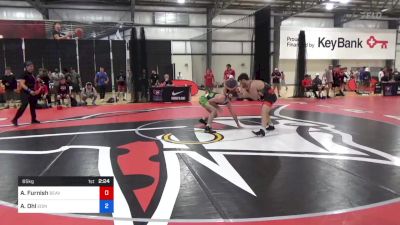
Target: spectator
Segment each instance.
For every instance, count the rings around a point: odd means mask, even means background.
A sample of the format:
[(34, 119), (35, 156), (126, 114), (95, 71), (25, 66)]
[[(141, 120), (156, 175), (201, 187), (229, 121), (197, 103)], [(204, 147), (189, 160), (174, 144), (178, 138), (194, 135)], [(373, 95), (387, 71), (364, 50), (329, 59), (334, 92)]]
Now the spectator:
[(127, 87), (126, 78), (125, 74), (123, 70), (120, 70), (119, 74), (117, 78), (117, 89), (118, 93), (117, 94), (117, 98), (119, 98), (121, 94), (122, 96), (123, 101), (126, 101), (126, 95)]
[(109, 82), (109, 78), (107, 74), (104, 69), (104, 67), (100, 67), (100, 71), (96, 73), (94, 81), (98, 88), (99, 89), (100, 97), (101, 102), (105, 102), (104, 101), (106, 90), (107, 85)]
[(139, 84), (138, 88), (140, 100), (139, 101), (146, 101), (148, 100), (149, 84), (149, 77), (146, 69), (142, 69), (141, 76), (140, 74), (139, 80)]
[(209, 67), (206, 71), (206, 74), (204, 76), (204, 82), (205, 88), (207, 92), (212, 92), (215, 82), (215, 78), (213, 73), (211, 69)]
[(378, 74), (378, 79), (380, 83), (382, 78), (383, 77), (385, 76), (385, 73), (384, 68), (381, 68)]
[(48, 105), (48, 107), (52, 107), (51, 104), (52, 102), (50, 90), (50, 80), (49, 71), (43, 68), (41, 68), (40, 70), (39, 68), (39, 73), (38, 75), (40, 79), (44, 84), (46, 87), (48, 93), (47, 93), (46, 97), (46, 101)]
[(400, 81), (400, 74), (397, 69), (394, 69), (393, 76), (394, 76), (394, 80), (396, 81)]
[(86, 100), (89, 98), (92, 99), (92, 105), (96, 105), (95, 101), (96, 101), (98, 95), (96, 90), (93, 86), (91, 82), (87, 82), (83, 90), (82, 95), (82, 100), (86, 106), (87, 104)]
[(55, 95), (55, 100), (56, 98), (57, 92), (59, 88), (59, 86), (60, 80), (65, 76), (56, 68), (53, 73), (52, 72), (51, 78), (53, 85), (52, 85), (53, 87), (53, 91)]
[(49, 90), (44, 81), (39, 77), (36, 79), (35, 90), (36, 91), (38, 92), (37, 97), (39, 101), (43, 101), (43, 106), (41, 107), (47, 108), (51, 107), (51, 106), (48, 100), (49, 92)]
[(280, 73), (278, 68), (275, 68), (272, 74), (271, 73), (272, 83), (272, 88), (275, 93), (276, 88), (277, 89), (278, 95), (278, 97), (282, 97), (280, 95), (281, 83), (280, 85), (281, 79), (281, 75), (282, 77), (281, 73)]
[(346, 83), (346, 82), (349, 77), (347, 74), (347, 68), (345, 67), (341, 69), (340, 68), (338, 77), (339, 79), (339, 93), (338, 95), (342, 96), (346, 96), (344, 94)]
[(153, 87), (155, 87), (159, 85), (160, 84), (159, 80), (159, 76), (155, 70), (152, 70), (150, 77), (151, 85)]
[(331, 65), (329, 65), (328, 69), (326, 69), (324, 74), (323, 77), (323, 78), (326, 82), (327, 88), (326, 86), (327, 98), (330, 98), (330, 91), (333, 87), (333, 66)]
[(33, 74), (34, 72), (34, 64), (30, 61), (26, 61), (25, 64), (25, 70), (23, 74), (19, 80), (18, 79), (21, 89), (21, 103), (22, 103), (12, 121), (13, 126), (18, 126), (18, 119), (21, 117), (25, 110), (29, 103), (30, 107), (31, 121), (32, 124), (36, 124), (41, 123), (36, 119), (37, 93), (38, 92), (33, 91), (36, 81), (35, 75)]
[[(63, 104), (64, 106), (64, 103), (67, 107), (70, 106), (71, 102), (71, 98), (70, 91), (68, 83), (67, 83), (65, 78), (62, 78), (60, 81), (59, 90), (58, 88), (57, 95), (57, 101), (58, 105)], [(65, 100), (69, 101), (67, 102), (69, 103), (65, 103)]]
[(53, 27), (53, 30), (52, 35), (54, 40), (60, 40), (71, 39), (72, 35), (71, 31), (66, 34), (62, 32), (62, 28), (61, 23), (57, 22), (56, 22)]
[[(6, 109), (11, 108), (13, 103), (15, 104), (16, 96), (17, 82), (16, 78), (13, 74), (10, 67), (6, 67), (5, 70), (5, 74), (3, 78), (2, 79), (2, 84), (3, 84), (5, 88), (5, 92), (4, 94), (6, 103), (5, 108)], [(16, 107), (16, 105), (14, 105), (12, 106)]]
[(332, 88), (334, 96), (340, 96), (340, 94), (336, 95), (336, 90), (340, 89), (340, 80), (341, 72), (340, 65), (337, 65), (333, 70), (333, 83)]
[(285, 90), (288, 91), (288, 88), (286, 83), (284, 71), (281, 71), (281, 86), (285, 87)]
[(365, 91), (367, 90), (369, 94), (370, 89), (369, 91), (370, 86), (371, 76), (369, 69), (370, 68), (363, 67), (365, 68), (360, 74), (360, 78), (361, 82), (362, 90)]
[(168, 86), (172, 86), (173, 84), (171, 80), (170, 81), (170, 77), (169, 74), (165, 74), (164, 77), (164, 81), (159, 85), (162, 87)]
[(224, 72), (224, 81), (229, 79), (232, 74), (233, 78), (235, 78), (235, 71), (230, 64), (227, 64), (226, 66), (226, 70)]
[(81, 96), (81, 89), (82, 85), (81, 78), (80, 74), (76, 72), (77, 71), (73, 68), (70, 68), (70, 72), (68, 78), (69, 85), (72, 86), (71, 94), (74, 99), (78, 99), (77, 98), (78, 95), (80, 97), (80, 101), (82, 100), (80, 96)]
[[(321, 94), (322, 92), (325, 88), (325, 86), (323, 84), (322, 80), (319, 78), (320, 74), (318, 73), (316, 73), (316, 77), (314, 78), (312, 82), (313, 88), (313, 92), (317, 99), (318, 97), (318, 99), (322, 98)], [(318, 96), (316, 92), (316, 91), (318, 91)]]
[(302, 86), (304, 89), (304, 90), (306, 93), (313, 90), (312, 87), (312, 83), (311, 76), (307, 74), (306, 74), (304, 79), (302, 81)]
[(390, 80), (389, 73), (384, 73), (384, 75), (385, 76), (381, 77), (380, 81), (383, 82), (389, 82)]

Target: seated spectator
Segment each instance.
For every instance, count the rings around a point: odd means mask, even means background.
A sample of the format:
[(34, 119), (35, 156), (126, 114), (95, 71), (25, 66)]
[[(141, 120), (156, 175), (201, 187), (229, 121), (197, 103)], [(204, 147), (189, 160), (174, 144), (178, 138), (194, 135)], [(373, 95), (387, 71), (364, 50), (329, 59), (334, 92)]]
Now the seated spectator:
[(4, 86), (4, 95), (6, 103), (5, 108), (6, 109), (13, 106), (11, 105), (14, 103), (13, 107), (14, 106), (16, 108), (15, 102), (16, 98), (16, 92), (15, 92), (17, 88), (17, 81), (15, 75), (13, 75), (13, 74), (10, 67), (6, 67), (4, 76), (2, 79), (2, 83)]
[(159, 76), (156, 71), (157, 70), (152, 70), (150, 77), (151, 86), (153, 87), (157, 87), (158, 86), (160, 82), (159, 81)]
[[(324, 86), (322, 81), (319, 77), (320, 74), (318, 73), (316, 73), (316, 77), (314, 78), (312, 82), (313, 88), (313, 92), (317, 99), (318, 98), (322, 98), (321, 94), (324, 89), (325, 91), (325, 86)], [(315, 92), (318, 91), (318, 94)]]
[(87, 100), (88, 98), (92, 99), (92, 105), (96, 105), (95, 101), (96, 101), (98, 95), (96, 90), (93, 86), (91, 82), (87, 82), (83, 90), (82, 95), (82, 99), (83, 103), (87, 105), (86, 99)]
[(396, 68), (393, 73), (394, 79), (396, 81), (400, 81), (400, 74)]
[(48, 102), (49, 90), (47, 86), (43, 80), (40, 79), (42, 78), (37, 78), (35, 85), (35, 92), (36, 90), (38, 94), (36, 95), (38, 100), (44, 102), (43, 106), (46, 108), (52, 107), (50, 102)]
[(306, 74), (304, 79), (302, 81), (302, 87), (303, 87), (305, 92), (313, 91), (312, 90), (312, 83), (311, 76), (307, 74)]
[(162, 87), (168, 86), (172, 86), (173, 84), (171, 79), (170, 81), (170, 77), (169, 74), (165, 74), (164, 77), (164, 81), (159, 85)]
[[(60, 107), (60, 105), (61, 103), (66, 105), (67, 107), (71, 103), (70, 98), (70, 91), (69, 86), (67, 83), (65, 78), (63, 76), (60, 81), (59, 86), (57, 92), (57, 102)], [(69, 101), (67, 102), (69, 103), (65, 103), (65, 100)]]

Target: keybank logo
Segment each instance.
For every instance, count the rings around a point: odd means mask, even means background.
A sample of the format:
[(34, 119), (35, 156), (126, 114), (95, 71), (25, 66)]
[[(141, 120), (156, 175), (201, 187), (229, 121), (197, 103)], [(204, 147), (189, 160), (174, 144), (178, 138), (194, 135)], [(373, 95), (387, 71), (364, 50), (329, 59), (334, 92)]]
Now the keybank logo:
[(375, 46), (380, 44), (382, 50), (383, 49), (387, 49), (388, 41), (386, 40), (378, 40), (374, 37), (376, 36), (370, 36), (367, 41), (368, 46), (371, 48), (375, 48)]
[(359, 38), (358, 38), (355, 40), (348, 40), (344, 38), (340, 37), (336, 39), (328, 39), (325, 37), (319, 37), (318, 40), (318, 47), (321, 48), (328, 48), (333, 51), (337, 48), (363, 48), (363, 41)]

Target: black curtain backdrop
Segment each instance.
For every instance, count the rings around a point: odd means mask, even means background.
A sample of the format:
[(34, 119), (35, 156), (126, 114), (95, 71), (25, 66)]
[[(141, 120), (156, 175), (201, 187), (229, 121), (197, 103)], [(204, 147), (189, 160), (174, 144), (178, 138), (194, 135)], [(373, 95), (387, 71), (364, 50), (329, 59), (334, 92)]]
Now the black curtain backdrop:
[(59, 63), (60, 51), (58, 43), (58, 41), (54, 40), (43, 40), (45, 41), (44, 58), (44, 63), (45, 67), (52, 71), (53, 71), (57, 68), (58, 70), (60, 66)]
[(255, 33), (254, 46), (255, 51), (254, 54), (254, 68), (253, 70), (255, 74), (255, 78), (265, 81), (269, 83), (270, 82), (271, 66), (270, 54), (271, 52), (271, 28), (270, 30), (271, 24), (271, 8), (267, 7), (261, 10), (260, 10), (255, 13), (255, 20), (254, 35)]
[(124, 75), (126, 72), (126, 46), (125, 41), (115, 40), (113, 40), (112, 43), (113, 63), (114, 72), (115, 76), (115, 83), (120, 71), (123, 71)]
[(60, 51), (61, 60), (61, 64), (62, 68), (67, 68), (67, 69), (71, 68), (71, 67), (76, 69), (77, 67), (77, 62), (76, 45), (76, 41), (74, 40), (60, 40), (58, 44)]
[(147, 57), (147, 63), (149, 71), (158, 69), (161, 76), (167, 73), (169, 74), (172, 79), (173, 77), (173, 67), (171, 63), (171, 42), (169, 41), (146, 41)]
[(306, 65), (306, 42), (305, 31), (300, 31), (298, 41), (298, 51), (296, 69), (295, 84), (294, 97), (303, 97), (304, 95), (304, 91), (301, 82), (304, 79), (306, 71), (307, 66)]
[[(95, 43), (95, 48), (96, 68), (96, 72), (98, 72), (100, 67), (104, 67), (105, 71), (108, 75), (111, 81), (111, 68), (110, 49), (110, 45), (109, 41), (103, 40), (96, 40)], [(107, 85), (107, 87), (106, 91), (108, 92), (112, 91), (112, 87), (111, 82)]]
[(137, 37), (137, 32), (135, 27), (133, 27), (131, 31), (131, 38), (129, 46), (130, 46), (129, 52), (130, 50), (131, 72), (132, 74), (131, 79), (133, 87), (134, 99), (131, 100), (138, 103), (138, 86), (139, 82), (138, 81), (138, 77), (140, 72), (139, 49), (139, 45)]
[(2, 39), (0, 39), (0, 76), (1, 78), (4, 74), (5, 70), (5, 62), (4, 47), (4, 40)]
[(79, 59), (80, 73), (82, 80), (83, 86), (87, 82), (94, 82), (95, 73), (94, 66), (94, 47), (93, 40), (79, 40), (78, 44), (79, 46)]
[[(43, 67), (46, 68), (45, 61), (46, 56), (45, 52), (46, 46), (46, 41), (48, 40), (38, 39), (28, 39), (30, 40), (25, 40), (25, 56), (27, 60), (31, 60), (35, 65), (36, 66), (35, 70), (38, 71), (38, 69)], [(50, 68), (48, 68), (48, 69), (52, 69)]]
[(140, 56), (141, 62), (140, 61), (141, 65), (140, 64), (141, 72), (144, 68), (148, 74), (148, 71), (149, 73), (147, 65), (148, 60), (147, 49), (147, 44), (145, 35), (145, 31), (143, 27), (140, 30), (140, 38), (141, 36), (140, 45), (140, 52), (141, 58)]
[(4, 39), (5, 49), (6, 65), (10, 67), (15, 75), (19, 76), (22, 75), (22, 74), (24, 70), (23, 59), (22, 40), (20, 39)]

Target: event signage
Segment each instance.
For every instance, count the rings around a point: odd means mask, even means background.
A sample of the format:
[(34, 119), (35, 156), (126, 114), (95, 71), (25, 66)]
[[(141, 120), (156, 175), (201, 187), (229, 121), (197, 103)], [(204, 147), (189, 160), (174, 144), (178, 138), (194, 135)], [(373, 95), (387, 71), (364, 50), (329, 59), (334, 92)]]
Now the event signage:
[(307, 55), (307, 59), (380, 59), (382, 60), (395, 58), (396, 42), (396, 30), (372, 29), (359, 29), (337, 28), (305, 28), (303, 29), (295, 27), (281, 27), (280, 40), (280, 59), (297, 59), (298, 39), (300, 30), (304, 30), (306, 39)]

